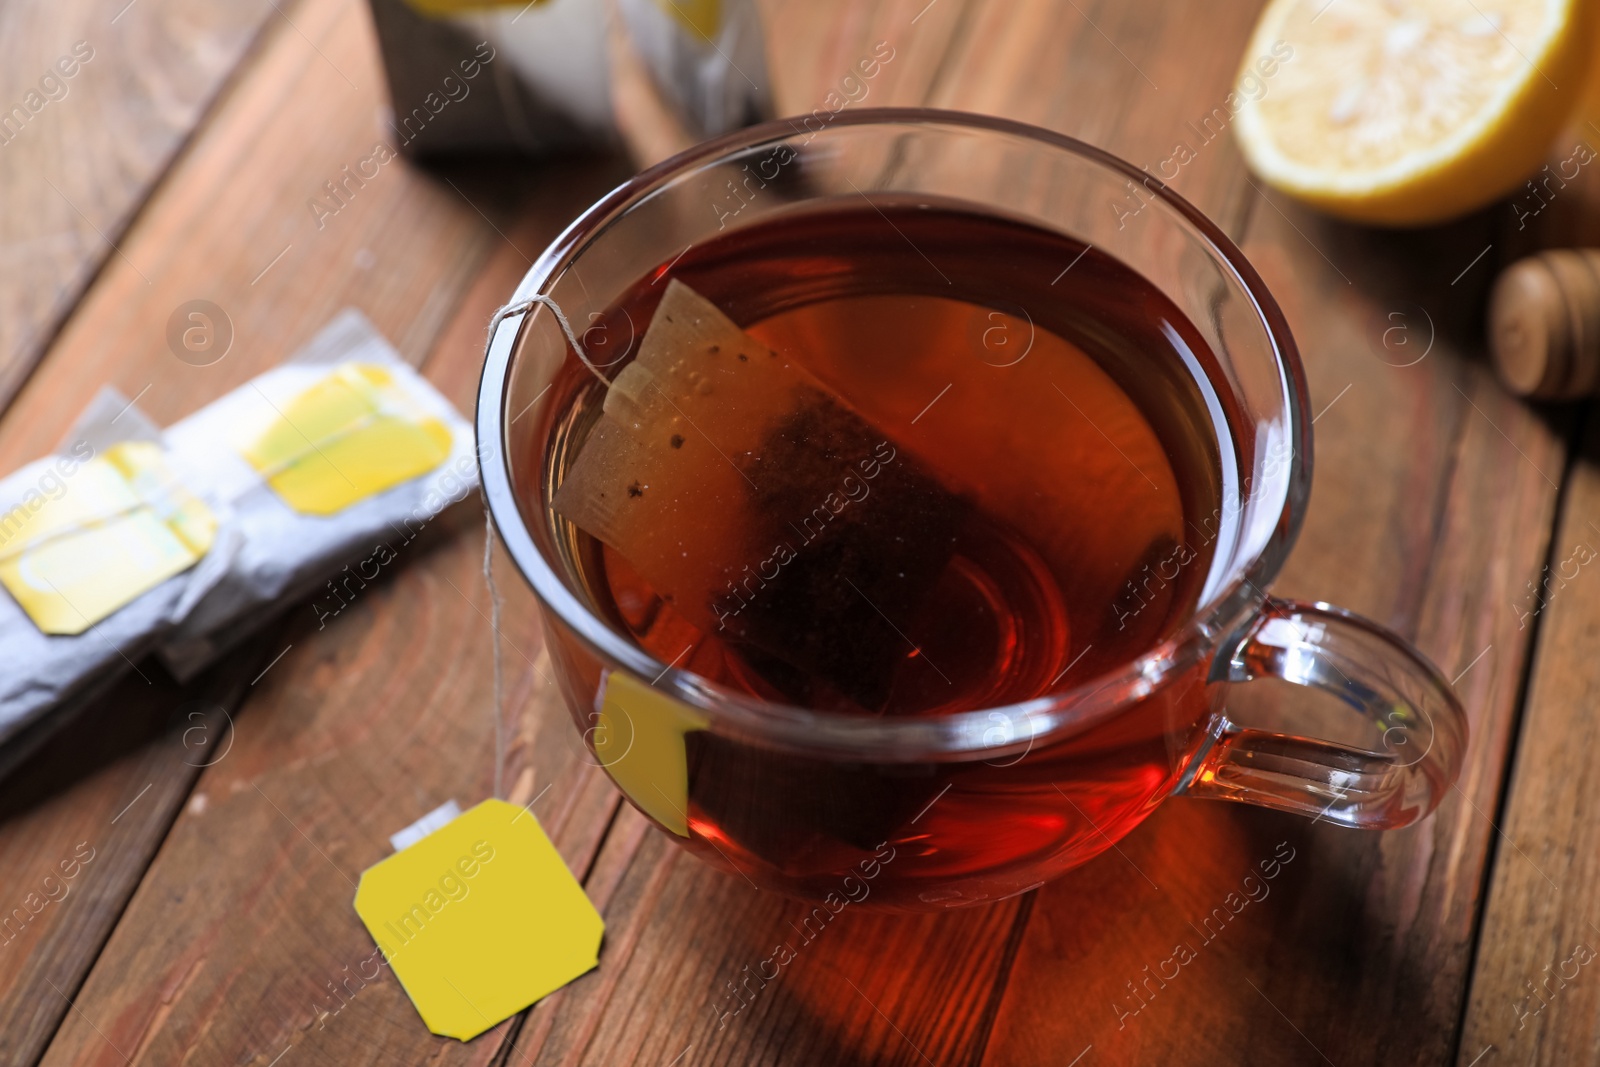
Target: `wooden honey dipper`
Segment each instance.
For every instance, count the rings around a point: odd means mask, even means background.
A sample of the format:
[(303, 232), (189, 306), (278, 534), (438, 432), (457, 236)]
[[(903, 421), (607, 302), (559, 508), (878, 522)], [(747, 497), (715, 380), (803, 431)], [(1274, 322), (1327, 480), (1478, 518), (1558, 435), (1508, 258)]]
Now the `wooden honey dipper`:
[(1548, 251), (1522, 259), (1503, 271), (1494, 284), (1489, 303), (1488, 331), (1491, 353), (1501, 381), (1516, 394), (1543, 399), (1574, 399), (1592, 394), (1600, 383), (1600, 249), (1565, 249)]

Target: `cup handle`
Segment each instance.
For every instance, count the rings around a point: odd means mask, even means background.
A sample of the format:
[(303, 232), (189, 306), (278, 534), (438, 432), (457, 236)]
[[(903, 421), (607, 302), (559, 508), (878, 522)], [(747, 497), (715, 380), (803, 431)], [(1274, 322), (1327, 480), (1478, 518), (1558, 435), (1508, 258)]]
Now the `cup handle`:
[(1220, 714), (1205, 748), (1193, 764), (1180, 791), (1190, 796), (1238, 801), (1368, 829), (1391, 829), (1408, 825), (1431, 813), (1458, 777), (1469, 731), (1461, 705), (1436, 667), (1399, 636), (1362, 617), (1331, 605), (1268, 598), (1230, 653), (1219, 655), (1212, 672), (1212, 681), (1238, 685), (1263, 677), (1273, 677), (1333, 694), (1368, 723), (1378, 747), (1367, 749), (1318, 739), (1238, 727)]

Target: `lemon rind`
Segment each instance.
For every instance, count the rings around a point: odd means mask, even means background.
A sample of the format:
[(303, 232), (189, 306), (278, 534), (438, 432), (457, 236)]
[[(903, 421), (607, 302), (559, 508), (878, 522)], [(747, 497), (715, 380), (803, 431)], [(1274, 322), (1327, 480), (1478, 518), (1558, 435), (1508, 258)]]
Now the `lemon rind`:
[[(1578, 29), (1582, 0), (1547, 0), (1537, 42), (1520, 74), (1507, 80), (1470, 121), (1446, 138), (1372, 170), (1355, 171), (1316, 167), (1287, 158), (1279, 149), (1254, 100), (1246, 99), (1237, 119), (1237, 140), (1252, 169), (1271, 185), (1334, 210), (1348, 209), (1351, 213), (1384, 216), (1386, 204), (1345, 203), (1421, 191), (1432, 180), (1490, 148), (1495, 140), (1494, 131), (1508, 127), (1540, 92), (1566, 33)], [(1246, 53), (1245, 64), (1277, 42), (1290, 5), (1283, 4), (1283, 14), (1259, 22)], [(1527, 131), (1517, 130), (1515, 140), (1527, 140)]]

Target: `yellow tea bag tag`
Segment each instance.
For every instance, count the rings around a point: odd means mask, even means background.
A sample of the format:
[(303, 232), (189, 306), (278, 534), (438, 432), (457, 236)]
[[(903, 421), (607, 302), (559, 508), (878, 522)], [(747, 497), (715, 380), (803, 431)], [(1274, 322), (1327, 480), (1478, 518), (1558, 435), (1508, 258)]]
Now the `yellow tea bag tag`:
[(631, 676), (612, 671), (605, 674), (597, 700), (597, 715), (591, 738), (597, 758), (619, 788), (645, 813), (676, 835), (688, 837), (688, 771), (684, 737), (689, 731), (705, 729), (709, 722), (686, 704)]
[(534, 816), (513, 804), (491, 798), (362, 873), (353, 906), (431, 1032), (465, 1041), (473, 1038), (595, 967), (604, 923)]
[(0, 545), (0, 581), (44, 634), (69, 636), (79, 634), (161, 583), (193, 566), (210, 548), (218, 523), (209, 508), (174, 479), (159, 445), (144, 440), (119, 443), (82, 465), (68, 491), (57, 498), (25, 503), (7, 514), (21, 521), (7, 526), (10, 535)]
[(273, 404), (275, 417), (240, 449), (242, 456), (288, 506), (301, 513), (323, 516), (334, 514), (359, 501), (434, 470), (451, 454), (453, 441), (450, 427), (416, 403), (388, 368), (374, 363), (347, 362), (334, 366), (327, 375), (283, 404)]

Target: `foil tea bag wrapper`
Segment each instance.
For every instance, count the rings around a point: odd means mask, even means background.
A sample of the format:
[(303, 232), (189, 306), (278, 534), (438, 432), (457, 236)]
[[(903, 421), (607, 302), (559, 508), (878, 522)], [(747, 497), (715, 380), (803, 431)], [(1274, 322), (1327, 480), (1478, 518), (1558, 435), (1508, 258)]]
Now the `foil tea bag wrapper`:
[(836, 703), (839, 696), (868, 711), (882, 710), (891, 695), (897, 669), (915, 649), (904, 633), (955, 550), (970, 507), (796, 363), (750, 338), (706, 299), (676, 280), (669, 283), (636, 357), (609, 385), (600, 418), (552, 499), (556, 511), (621, 554), (662, 597), (699, 629), (726, 642), (765, 673), (781, 675), (795, 687), (822, 687), (811, 699)]
[(747, 0), (616, 0), (622, 26), (658, 90), (694, 140), (700, 140), (726, 133), (770, 116), (771, 108), (760, 17), (756, 4)]
[(177, 678), (187, 680), (272, 618), (277, 607), (321, 591), (312, 606), (323, 625), (407, 552), (412, 539), (446, 506), (466, 496), (477, 485), (477, 459), (471, 428), (448, 401), (408, 365), (358, 310), (346, 309), (290, 360), (168, 428), (162, 437), (187, 481), (227, 504), (237, 540), (224, 571), (164, 637), (158, 653)]
[(119, 393), (102, 391), (54, 454), (0, 479), (0, 773), (112, 681), (155, 651), (180, 681), (187, 680), (272, 618), (286, 602), (325, 588), (324, 617), (337, 613), (388, 566), (442, 509), (476, 486), (477, 462), (470, 425), (356, 311), (347, 309), (291, 359), (161, 432)]
[(411, 157), (509, 149), (540, 156), (630, 146), (644, 163), (662, 155), (663, 131), (649, 127), (674, 126), (666, 154), (769, 116), (771, 107), (759, 13), (752, 0), (557, 0), (370, 0), (391, 93), (396, 148)]
[[(238, 539), (227, 529), (228, 509), (183, 485), (157, 428), (120, 394), (108, 387), (96, 396), (54, 454), (29, 464), (0, 480), (0, 645), (0, 743), (6, 743), (45, 712), (79, 706), (133, 666), (222, 577)], [(9, 766), (18, 754), (9, 746), (0, 764)]]

